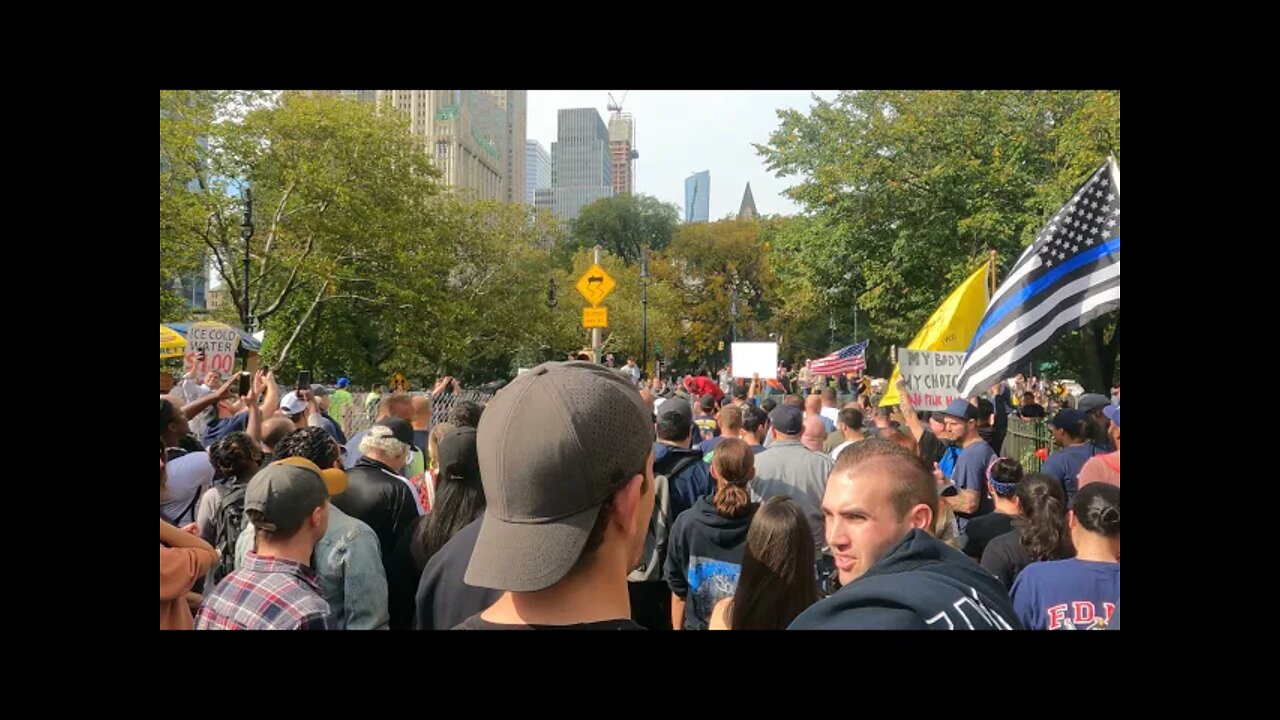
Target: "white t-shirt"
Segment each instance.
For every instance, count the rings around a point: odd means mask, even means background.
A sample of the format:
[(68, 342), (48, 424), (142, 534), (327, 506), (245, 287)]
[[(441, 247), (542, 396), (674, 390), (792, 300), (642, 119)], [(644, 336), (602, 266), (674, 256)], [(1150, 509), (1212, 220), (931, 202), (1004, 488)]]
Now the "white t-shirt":
[[(162, 503), (160, 508), (163, 515), (179, 526), (195, 521), (194, 513), (185, 513), (198, 493), (211, 484), (214, 477), (214, 469), (210, 461), (208, 453), (203, 451), (188, 454), (169, 462), (166, 467), (167, 479), (166, 487), (168, 500)], [(186, 516), (178, 516), (182, 512)]]
[(832, 460), (838, 460), (839, 453), (850, 445), (858, 441), (854, 440), (846, 440), (835, 448), (831, 453)]
[[(184, 378), (179, 387), (179, 391), (186, 404), (194, 403), (214, 390), (208, 386), (197, 383), (193, 380)], [(199, 440), (203, 442), (207, 426), (207, 418), (209, 414), (206, 410), (189, 419), (189, 427), (193, 435)]]
[(839, 422), (839, 408), (823, 407), (820, 412), (820, 414), (830, 420), (834, 424)]

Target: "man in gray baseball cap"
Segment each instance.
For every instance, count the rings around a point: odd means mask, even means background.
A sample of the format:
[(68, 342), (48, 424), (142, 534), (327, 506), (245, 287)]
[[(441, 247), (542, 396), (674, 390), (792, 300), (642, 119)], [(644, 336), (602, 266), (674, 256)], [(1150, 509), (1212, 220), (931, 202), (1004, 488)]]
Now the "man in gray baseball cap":
[(526, 372), (496, 394), (480, 419), (477, 440), (481, 477), (487, 505), (465, 577), (466, 584), (506, 591), (493, 606), (458, 625), (457, 629), (641, 629), (631, 618), (626, 575), (639, 564), (654, 501), (653, 457), (654, 428), (647, 408), (637, 391), (621, 375), (602, 366), (578, 361), (546, 363)]
[(342, 493), (348, 480), (341, 470), (320, 468), (306, 458), (290, 457), (272, 463), (261, 469), (249, 482), (244, 494), (244, 511), (256, 530), (257, 547), (246, 555), (243, 565), (228, 575), (203, 600), (195, 625), (196, 630), (215, 629), (234, 630), (257, 629), (332, 629), (331, 607), (323, 598), (316, 573), (311, 566), (314, 548), (327, 531), (329, 516), (329, 496)]

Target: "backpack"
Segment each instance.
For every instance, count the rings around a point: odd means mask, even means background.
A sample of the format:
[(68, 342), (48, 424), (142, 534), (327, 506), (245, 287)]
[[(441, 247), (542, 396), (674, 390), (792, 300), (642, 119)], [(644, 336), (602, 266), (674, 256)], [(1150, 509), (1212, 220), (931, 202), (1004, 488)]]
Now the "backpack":
[(247, 483), (236, 483), (232, 482), (216, 487), (222, 503), (220, 509), (213, 519), (214, 529), (214, 547), (221, 552), (221, 560), (211, 567), (206, 579), (205, 587), (211, 589), (235, 569), (236, 545), (245, 523), (244, 504)]
[(628, 577), (628, 582), (657, 582), (665, 580), (664, 571), (668, 538), (670, 527), (674, 519), (670, 517), (670, 501), (669, 478), (675, 477), (692, 463), (701, 461), (700, 457), (683, 457), (668, 473), (655, 475), (655, 499), (651, 519), (646, 532), (640, 565)]

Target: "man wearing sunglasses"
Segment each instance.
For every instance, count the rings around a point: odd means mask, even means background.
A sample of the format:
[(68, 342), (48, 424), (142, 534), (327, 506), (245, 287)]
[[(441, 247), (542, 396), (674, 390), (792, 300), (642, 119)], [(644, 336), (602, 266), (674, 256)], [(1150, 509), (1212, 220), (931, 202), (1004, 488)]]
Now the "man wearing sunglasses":
[(356, 464), (347, 471), (348, 486), (345, 492), (333, 499), (333, 504), (347, 514), (360, 520), (370, 526), (378, 536), (384, 568), (389, 564), (398, 539), (420, 514), (420, 503), (410, 482), (401, 474), (415, 452), (413, 446), (413, 429), (409, 422), (397, 417), (387, 417), (375, 423), (361, 440), (360, 450), (363, 455)]
[[(952, 472), (950, 485), (943, 487), (942, 500), (948, 503), (956, 514), (958, 528), (962, 533), (970, 519), (992, 512), (994, 507), (993, 501), (985, 490), (985, 473), (991, 458), (995, 456), (994, 449), (978, 435), (976, 419), (978, 412), (976, 407), (965, 399), (957, 398), (951, 402), (942, 414), (943, 432), (942, 439), (950, 441), (962, 450)], [(952, 484), (958, 492), (950, 494)]]

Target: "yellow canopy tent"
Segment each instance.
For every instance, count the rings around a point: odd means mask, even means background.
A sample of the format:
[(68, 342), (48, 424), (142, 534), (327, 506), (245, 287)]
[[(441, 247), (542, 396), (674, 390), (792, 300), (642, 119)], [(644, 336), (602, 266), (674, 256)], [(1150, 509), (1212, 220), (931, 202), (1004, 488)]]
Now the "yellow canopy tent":
[(161, 360), (183, 356), (187, 345), (186, 339), (180, 334), (174, 330), (163, 325), (160, 325), (160, 358)]

